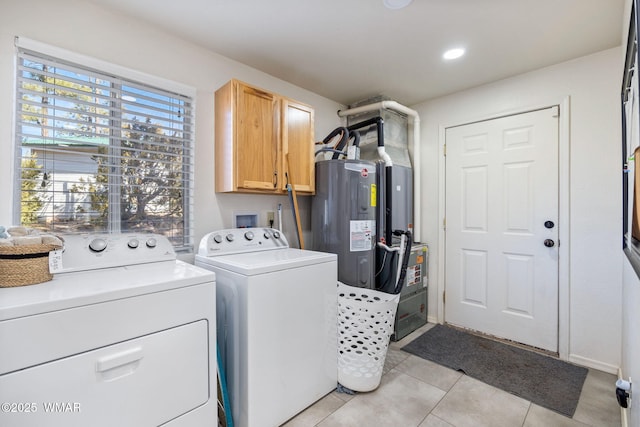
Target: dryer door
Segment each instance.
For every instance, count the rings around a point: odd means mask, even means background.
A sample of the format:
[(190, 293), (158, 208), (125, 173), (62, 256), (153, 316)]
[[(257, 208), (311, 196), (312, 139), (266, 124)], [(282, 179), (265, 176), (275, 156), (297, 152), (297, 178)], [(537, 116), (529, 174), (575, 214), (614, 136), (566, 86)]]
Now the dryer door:
[(207, 402), (209, 398), (208, 326), (205, 320), (192, 323), (105, 347), (0, 376), (0, 402), (17, 402), (30, 404), (2, 414), (2, 425), (6, 427), (33, 427), (47, 425), (82, 426), (154, 426), (163, 424)]

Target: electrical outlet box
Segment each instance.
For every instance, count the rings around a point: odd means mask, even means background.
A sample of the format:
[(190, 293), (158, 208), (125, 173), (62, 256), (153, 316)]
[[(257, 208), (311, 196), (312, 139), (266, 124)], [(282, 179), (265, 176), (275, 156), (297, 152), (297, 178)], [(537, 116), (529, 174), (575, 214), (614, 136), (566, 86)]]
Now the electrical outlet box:
[(266, 212), (267, 220), (267, 225), (272, 228), (275, 222), (275, 212), (271, 211), (267, 211), (269, 212)]

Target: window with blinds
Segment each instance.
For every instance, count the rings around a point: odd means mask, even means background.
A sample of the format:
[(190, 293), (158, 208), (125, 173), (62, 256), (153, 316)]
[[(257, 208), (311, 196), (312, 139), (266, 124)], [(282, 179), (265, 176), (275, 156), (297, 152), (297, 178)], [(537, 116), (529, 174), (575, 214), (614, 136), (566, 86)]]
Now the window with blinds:
[(193, 116), (192, 101), (189, 97), (88, 68), (24, 49), (19, 49), (17, 65), (16, 128), (16, 193), (15, 221), (27, 226), (57, 232), (153, 232), (167, 236), (179, 251), (192, 250)]

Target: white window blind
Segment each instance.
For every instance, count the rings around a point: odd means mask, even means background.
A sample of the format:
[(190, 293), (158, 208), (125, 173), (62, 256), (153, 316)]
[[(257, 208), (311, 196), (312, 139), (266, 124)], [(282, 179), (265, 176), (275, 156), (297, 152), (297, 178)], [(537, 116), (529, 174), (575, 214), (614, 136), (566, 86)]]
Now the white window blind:
[(192, 101), (190, 97), (103, 72), (19, 47), (17, 64), (16, 121), (16, 182), (20, 192), (14, 220), (24, 225), (56, 232), (153, 232), (167, 236), (179, 252), (193, 249), (192, 215), (193, 159), (193, 120)]

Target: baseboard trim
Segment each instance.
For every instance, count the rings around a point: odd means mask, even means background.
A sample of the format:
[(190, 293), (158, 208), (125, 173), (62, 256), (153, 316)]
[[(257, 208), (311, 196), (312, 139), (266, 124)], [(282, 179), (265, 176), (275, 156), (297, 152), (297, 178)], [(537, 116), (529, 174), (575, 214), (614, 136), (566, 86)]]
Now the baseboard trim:
[(592, 368), (597, 370), (615, 375), (618, 375), (619, 367), (614, 365), (609, 364), (599, 361), (587, 358), (570, 353), (568, 361), (584, 367)]

